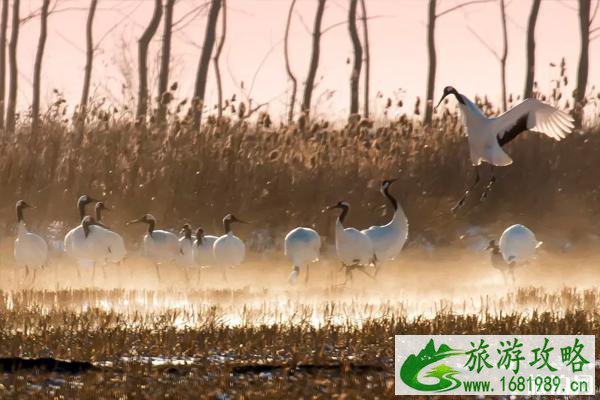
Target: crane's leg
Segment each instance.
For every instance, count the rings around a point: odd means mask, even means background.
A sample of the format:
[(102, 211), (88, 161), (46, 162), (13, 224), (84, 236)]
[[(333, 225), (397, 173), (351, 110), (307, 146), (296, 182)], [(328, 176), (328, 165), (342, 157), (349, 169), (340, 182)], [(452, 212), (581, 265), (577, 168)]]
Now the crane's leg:
[(307, 263), (306, 268), (305, 285), (307, 285), (309, 280), (309, 274), (310, 264), (308, 264)]
[(483, 201), (488, 195), (494, 185), (496, 181), (495, 170), (494, 165), (491, 165), (490, 174), (491, 175), (490, 179), (488, 183), (485, 187), (483, 192), (481, 195), (480, 201)]
[(228, 282), (227, 277), (226, 271), (226, 267), (223, 266), (222, 269), (222, 277), (224, 282)]
[(82, 279), (81, 275), (80, 266), (78, 262), (75, 266), (75, 268), (77, 279), (78, 284), (81, 284), (81, 279)]
[(185, 283), (189, 288), (190, 281), (189, 277), (188, 266), (184, 266), (184, 271)]
[(361, 266), (357, 266), (357, 268), (358, 270), (366, 275), (372, 279), (375, 279), (375, 275), (372, 275), (370, 274), (366, 271), (364, 266), (360, 265)]
[(159, 265), (158, 263), (155, 263), (155, 270), (157, 279), (160, 284), (161, 281)]
[(508, 284), (507, 272), (503, 270), (501, 271), (502, 275), (504, 284), (506, 287)]
[(348, 270), (345, 270), (344, 275), (344, 281), (338, 286), (345, 287), (349, 279), (349, 275), (350, 275)]
[(346, 278), (344, 284), (345, 285), (348, 281), (349, 280), (351, 285), (353, 282), (353, 275), (352, 270), (357, 267), (356, 266), (354, 263), (354, 265), (348, 266), (346, 269)]
[(510, 265), (510, 270), (509, 270), (511, 274), (512, 280), (512, 284), (514, 285), (516, 284), (515, 271), (515, 262), (511, 262)]
[(34, 268), (33, 271), (31, 285), (32, 287), (35, 284), (37, 276), (37, 268)]
[(382, 262), (379, 260), (376, 254), (374, 254), (373, 257), (372, 264), (374, 268), (374, 272), (373, 279), (375, 279), (381, 267)]
[(480, 180), (479, 170), (477, 166), (475, 166), (475, 178), (473, 183), (468, 187), (463, 196), (456, 204), (452, 207), (451, 212), (454, 213), (459, 209), (463, 207), (466, 201), (469, 197), (474, 189), (478, 184)]
[(23, 286), (27, 287), (27, 281), (29, 277), (30, 273), (30, 270), (28, 265), (26, 265), (25, 268), (26, 268), (25, 271), (26, 271), (25, 276), (22, 283), (23, 283)]

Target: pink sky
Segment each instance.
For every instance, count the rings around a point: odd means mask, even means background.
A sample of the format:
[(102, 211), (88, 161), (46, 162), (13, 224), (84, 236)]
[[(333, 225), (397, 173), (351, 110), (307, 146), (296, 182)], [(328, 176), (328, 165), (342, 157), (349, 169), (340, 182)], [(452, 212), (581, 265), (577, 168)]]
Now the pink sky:
[[(270, 102), (269, 109), (276, 117), (283, 115), (289, 86), (285, 72), (282, 41), (289, 0), (228, 0), (228, 37), (221, 59), (225, 94), (239, 93), (241, 80), (256, 102)], [(393, 97), (394, 93), (406, 100), (410, 111), (415, 97), (424, 95), (427, 64), (426, 51), (427, 0), (367, 0), (368, 13), (379, 18), (369, 21), (372, 65), (371, 80), (372, 109), (381, 111), (382, 102), (374, 103), (377, 92)], [(499, 100), (499, 64), (492, 54), (469, 32), (468, 25), (495, 48), (501, 50), (501, 32), (498, 2), (469, 6), (438, 19), (436, 36), (438, 56), (437, 92), (450, 83), (467, 95), (487, 94), (494, 100)], [(110, 95), (121, 102), (121, 86), (126, 80), (121, 70), (130, 68), (135, 82), (136, 42), (151, 14), (153, 2), (148, 0), (100, 0), (93, 31), (97, 41), (118, 21), (123, 20), (104, 40), (95, 60), (92, 89), (99, 96)], [(43, 68), (42, 101), (50, 102), (53, 87), (63, 91), (69, 103), (77, 103), (80, 96), (85, 58), (85, 22), (88, 0), (60, 0), (57, 9), (74, 8), (50, 16), (48, 38)], [(547, 88), (558, 73), (548, 65), (566, 56), (571, 88), (575, 79), (579, 49), (579, 31), (576, 0), (543, 0), (537, 26), (536, 78), (542, 88)], [(350, 67), (345, 60), (353, 54), (346, 26), (340, 26), (325, 34), (322, 41), (321, 63), (317, 74), (318, 84), (314, 98), (318, 103), (318, 112), (345, 115), (348, 109), (348, 84)], [(179, 98), (191, 95), (206, 22), (204, 13), (174, 35), (172, 81), (179, 81)], [(527, 0), (508, 0), (509, 55), (507, 72), (509, 91), (519, 94), (523, 91), (526, 25), (531, 2)], [(311, 28), (316, 6), (316, 0), (298, 0), (292, 27), (290, 45), (292, 68), (301, 84), (305, 79), (310, 53), (310, 36), (303, 24)], [(32, 69), (39, 29), (39, 19), (32, 19), (21, 27), (19, 50), (19, 109), (30, 103)], [(323, 28), (345, 20), (348, 0), (328, 0), (323, 22)], [(600, 79), (600, 38), (591, 43), (589, 88)], [(191, 0), (178, 0), (175, 10), (175, 21), (201, 2)], [(22, 0), (21, 11), (23, 17), (40, 6), (41, 0)], [(151, 48), (149, 64), (154, 65), (160, 46), (161, 26)], [(214, 75), (211, 67), (207, 101), (215, 101)], [(439, 11), (458, 4), (459, 0), (438, 0)], [(319, 96), (327, 90), (336, 91), (329, 99)], [(600, 18), (594, 25), (600, 26)]]

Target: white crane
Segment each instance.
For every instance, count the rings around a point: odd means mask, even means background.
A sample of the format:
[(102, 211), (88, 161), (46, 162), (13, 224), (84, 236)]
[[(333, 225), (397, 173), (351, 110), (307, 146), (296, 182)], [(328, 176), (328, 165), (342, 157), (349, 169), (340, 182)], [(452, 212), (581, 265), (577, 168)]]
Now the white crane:
[[(567, 114), (536, 99), (530, 98), (526, 99), (498, 117), (487, 118), (479, 108), (464, 95), (460, 94), (455, 88), (449, 86), (444, 88), (443, 95), (438, 105), (449, 95), (454, 95), (458, 102), (466, 129), (469, 144), (471, 163), (477, 167), (484, 162), (491, 165), (491, 178), (481, 196), (481, 201), (486, 197), (496, 180), (494, 173), (494, 166), (506, 166), (512, 163), (510, 156), (502, 148), (523, 132), (530, 131), (541, 133), (558, 141), (562, 139), (574, 129), (573, 119)], [(454, 211), (462, 206), (480, 180), (478, 168), (476, 168), (476, 177), (474, 183), (468, 188), (463, 197), (452, 209)]]
[(196, 239), (193, 245), (193, 255), (195, 264), (202, 267), (206, 266), (215, 265), (215, 259), (213, 249), (214, 244), (218, 237), (210, 235), (205, 235), (203, 228), (199, 227), (196, 231)]
[[(93, 261), (86, 259), (78, 258), (71, 249), (71, 245), (72, 237), (74, 233), (77, 228), (82, 227), (79, 225), (67, 232), (63, 241), (63, 251), (69, 256), (75, 259), (80, 267), (92, 265)], [(87, 214), (86, 210), (86, 206), (91, 203), (98, 201), (85, 193), (78, 198), (77, 207), (79, 215), (79, 219), (80, 223)], [(80, 269), (76, 267), (77, 275), (79, 279), (81, 278)]]
[(318, 261), (320, 252), (321, 242), (320, 235), (313, 229), (302, 227), (297, 227), (289, 232), (285, 237), (284, 242), (284, 252), (292, 264), (293, 269), (289, 276), (288, 280), (291, 284), (295, 283), (300, 272), (300, 267), (306, 266), (305, 284), (308, 283), (309, 275), (309, 267), (311, 263)]
[(65, 238), (64, 243), (64, 251), (71, 257), (78, 261), (79, 266), (92, 265), (92, 281), (95, 279), (97, 263), (101, 263), (103, 270), (107, 262), (118, 263), (122, 261), (126, 254), (126, 251), (123, 239), (120, 235), (98, 224), (94, 217), (88, 216), (84, 216), (80, 225), (69, 232)]
[(503, 256), (506, 262), (510, 262), (521, 263), (529, 261), (535, 256), (536, 250), (538, 248), (544, 243), (537, 240), (534, 233), (530, 229), (523, 225), (519, 224), (515, 224), (507, 228), (500, 237), (499, 246)]
[(376, 268), (375, 273), (377, 273), (381, 264), (387, 261), (395, 259), (400, 253), (408, 237), (408, 221), (404, 211), (395, 197), (389, 193), (389, 189), (392, 183), (398, 179), (389, 179), (383, 181), (380, 188), (381, 193), (388, 199), (392, 206), (394, 214), (391, 221), (385, 225), (379, 226), (373, 226), (363, 231), (372, 241), (376, 257)]
[(154, 217), (150, 214), (146, 214), (138, 219), (127, 222), (127, 225), (138, 223), (143, 223), (147, 224), (147, 233), (143, 236), (142, 251), (142, 255), (150, 259), (154, 262), (156, 271), (157, 278), (160, 282), (160, 275), (159, 264), (167, 262), (176, 262), (182, 254), (180, 249), (178, 237), (173, 233), (168, 231), (155, 229), (156, 221)]
[(180, 251), (181, 255), (179, 259), (179, 262), (186, 267), (192, 266), (194, 262), (193, 251), (193, 245), (192, 230), (190, 224), (186, 223), (183, 226), (180, 232), (183, 236), (179, 238), (179, 243)]
[(17, 236), (14, 243), (14, 256), (18, 265), (26, 268), (26, 276), (29, 276), (29, 267), (34, 268), (32, 283), (35, 282), (37, 268), (45, 266), (48, 258), (48, 246), (45, 240), (40, 236), (34, 233), (29, 232), (24, 219), (23, 210), (27, 208), (34, 208), (23, 200), (19, 200), (16, 204), (16, 210), (18, 227)]
[(338, 209), (342, 210), (336, 221), (335, 231), (336, 253), (342, 264), (342, 268), (346, 270), (346, 279), (344, 285), (349, 279), (352, 280), (352, 270), (357, 269), (372, 278), (370, 274), (365, 271), (365, 266), (373, 265), (376, 258), (372, 242), (368, 235), (354, 228), (345, 228), (343, 224), (350, 208), (349, 204), (343, 200), (334, 205), (329, 207), (323, 211)]
[(198, 227), (196, 231), (196, 238), (194, 241), (192, 250), (194, 263), (198, 268), (197, 281), (200, 282), (201, 269), (205, 267), (215, 265), (216, 263), (213, 248), (215, 242), (218, 238), (217, 236), (205, 235), (203, 227)]
[(234, 235), (231, 229), (231, 224), (234, 223), (248, 223), (247, 222), (240, 220), (231, 214), (227, 214), (223, 219), (223, 225), (225, 234), (221, 236), (214, 242), (213, 249), (214, 257), (216, 262), (222, 269), (223, 279), (226, 280), (226, 267), (238, 267), (245, 260), (245, 244), (241, 239)]
[[(77, 200), (77, 209), (79, 212), (79, 221), (80, 223), (87, 214), (86, 210), (86, 206), (97, 200), (85, 194), (80, 196)], [(67, 249), (71, 249), (72, 236), (76, 229), (81, 227), (81, 224), (75, 227), (68, 232), (65, 236), (63, 249), (68, 255), (78, 260), (80, 267), (84, 262), (84, 260), (77, 259), (74, 254)], [(79, 270), (77, 270), (77, 275), (79, 275)]]
[(528, 262), (534, 258), (536, 251), (543, 243), (537, 240), (534, 233), (528, 228), (520, 224), (516, 224), (507, 228), (502, 234), (498, 244), (494, 240), (490, 241), (487, 249), (492, 252), (491, 260), (494, 267), (502, 272), (506, 281), (506, 274), (511, 273), (513, 284), (515, 281), (514, 269), (517, 265)]

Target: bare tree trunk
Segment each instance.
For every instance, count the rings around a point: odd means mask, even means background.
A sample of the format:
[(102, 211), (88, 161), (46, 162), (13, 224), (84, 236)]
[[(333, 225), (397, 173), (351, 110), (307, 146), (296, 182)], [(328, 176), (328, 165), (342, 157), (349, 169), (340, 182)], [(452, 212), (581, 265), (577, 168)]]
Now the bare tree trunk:
[(426, 97), (425, 105), (424, 122), (426, 124), (431, 124), (433, 111), (433, 98), (435, 85), (436, 71), (436, 62), (435, 35), (436, 11), (436, 0), (429, 0), (428, 11), (428, 24), (427, 33), (428, 55), (429, 60)]
[(321, 28), (324, 11), (326, 0), (319, 0), (315, 17), (313, 33), (312, 48), (311, 61), (310, 59), (309, 69), (305, 85), (302, 104), (301, 108), (304, 113), (309, 114), (310, 112), (311, 101), (320, 55), (320, 46)]
[(86, 23), (86, 62), (84, 72), (84, 77), (81, 100), (80, 101), (80, 115), (82, 127), (85, 122), (87, 111), (87, 106), (91, 81), (91, 77), (93, 65), (94, 48), (93, 39), (93, 22), (98, 0), (91, 0)]
[(6, 80), (6, 50), (7, 32), (8, 18), (9, 0), (2, 0), (2, 11), (0, 23), (0, 129), (4, 128), (5, 98), (5, 94), (6, 90), (5, 86)]
[(148, 26), (146, 28), (138, 42), (138, 73), (139, 77), (138, 90), (138, 103), (136, 113), (136, 119), (143, 119), (146, 117), (148, 104), (147, 59), (149, 45), (158, 28), (162, 15), (162, 0), (155, 0), (154, 12)]
[(365, 55), (365, 64), (364, 87), (364, 102), (363, 106), (364, 112), (364, 117), (369, 119), (369, 115), (370, 83), (370, 51), (368, 31), (367, 13), (366, 9), (365, 0), (361, 0), (362, 21), (363, 29), (363, 35)]
[(575, 96), (577, 102), (582, 102), (585, 98), (588, 76), (589, 63), (590, 21), (591, 0), (579, 0), (579, 16), (580, 24), (581, 44), (577, 80), (577, 86)]
[(40, 97), (41, 77), (41, 73), (43, 57), (47, 35), (47, 27), (48, 11), (50, 3), (50, 0), (43, 0), (43, 1), (40, 13), (40, 22), (41, 24), (37, 50), (34, 64), (33, 81), (32, 113), (32, 132), (35, 137), (40, 127)]
[(225, 41), (226, 37), (226, 20), (227, 16), (226, 11), (226, 0), (223, 0), (222, 9), (222, 15), (221, 36), (214, 55), (213, 60), (216, 78), (218, 102), (217, 106), (218, 116), (219, 121), (222, 117), (223, 111), (223, 100), (222, 85), (220, 69), (219, 65), (219, 61)]
[(216, 38), (216, 28), (219, 11), (221, 7), (221, 0), (212, 0), (209, 12), (205, 35), (204, 42), (198, 67), (195, 85), (194, 100), (194, 126), (199, 127), (200, 125), (207, 81), (208, 70), (210, 61)]
[(532, 96), (532, 93), (535, 76), (535, 29), (540, 8), (541, 0), (533, 0), (532, 6), (529, 18), (527, 34), (527, 64), (526, 79), (523, 97), (528, 98)]
[(18, 72), (17, 63), (17, 50), (19, 30), (20, 20), (19, 14), (20, 0), (13, 0), (13, 9), (11, 35), (9, 46), (9, 58), (10, 76), (6, 121), (6, 127), (8, 132), (14, 132), (16, 122), (15, 118), (17, 95)]
[(507, 32), (506, 19), (505, 4), (504, 0), (500, 0), (500, 6), (502, 26), (503, 36), (503, 50), (500, 58), (501, 70), (501, 77), (502, 103), (503, 111), (507, 111), (507, 103), (506, 80), (506, 65), (508, 50), (508, 45)]
[(284, 52), (286, 67), (286, 71), (289, 78), (292, 82), (292, 90), (290, 98), (290, 102), (288, 114), (288, 124), (292, 123), (294, 116), (294, 110), (296, 101), (297, 89), (297, 80), (293, 73), (292, 73), (289, 59), (288, 44), (291, 21), (296, 0), (292, 0), (290, 6), (287, 19), (284, 40)]
[(350, 4), (348, 16), (348, 29), (352, 41), (354, 54), (353, 65), (350, 80), (350, 116), (358, 114), (359, 110), (359, 82), (362, 63), (362, 48), (357, 30), (356, 23), (357, 0), (350, 0)]
[(167, 99), (165, 98), (168, 86), (170, 63), (173, 12), (175, 0), (167, 0), (165, 5), (163, 27), (163, 32), (161, 58), (158, 87), (158, 118), (159, 122), (164, 122), (166, 117), (166, 111), (168, 103)]
[(583, 120), (583, 108), (585, 101), (589, 67), (589, 54), (590, 32), (590, 25), (591, 21), (590, 16), (591, 4), (591, 0), (579, 0), (579, 15), (580, 25), (581, 43), (577, 79), (577, 85), (575, 93), (575, 105), (573, 113), (576, 127), (581, 127)]

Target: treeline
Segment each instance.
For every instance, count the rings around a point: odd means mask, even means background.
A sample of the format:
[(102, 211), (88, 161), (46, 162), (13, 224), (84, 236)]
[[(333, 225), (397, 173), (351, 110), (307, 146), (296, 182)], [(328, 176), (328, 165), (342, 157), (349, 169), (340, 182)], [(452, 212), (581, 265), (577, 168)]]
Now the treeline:
[[(284, 49), (285, 67), (291, 86), (287, 107), (287, 122), (291, 123), (301, 118), (308, 119), (313, 109), (313, 94), (320, 59), (322, 35), (339, 25), (346, 25), (354, 53), (351, 62), (349, 110), (350, 116), (370, 117), (370, 80), (369, 18), (366, 0), (347, 0), (347, 18), (345, 22), (323, 27), (324, 16), (327, 11), (328, 0), (314, 0), (315, 10), (312, 31), (312, 45), (300, 100), (298, 93), (300, 80), (290, 61), (288, 51), (290, 26), (295, 12), (296, 0), (291, 0), (284, 33)], [(173, 39), (174, 16), (178, 0), (153, 0), (153, 12), (137, 42), (137, 88), (135, 116), (138, 123), (153, 122), (164, 123), (168, 117), (169, 105), (173, 98), (171, 87), (171, 51)], [(18, 66), (17, 59), (19, 28), (23, 23), (35, 18), (39, 19), (40, 29), (34, 63), (32, 101), (30, 111), (31, 129), (35, 136), (41, 125), (40, 96), (44, 53), (50, 16), (58, 10), (59, 0), (41, 0), (41, 7), (25, 17), (20, 16), (21, 0), (0, 0), (2, 9), (0, 20), (0, 129), (14, 133), (17, 119)], [(188, 104), (188, 116), (196, 129), (200, 126), (204, 112), (209, 109), (205, 97), (212, 62), (217, 93), (217, 103), (214, 108), (219, 119), (229, 102), (223, 97), (220, 59), (227, 34), (227, 0), (209, 0), (198, 4), (197, 9), (206, 8), (205, 30), (202, 47), (199, 54), (192, 101)], [(437, 0), (428, 0), (426, 42), (428, 50), (428, 68), (423, 118), (424, 124), (431, 124), (433, 113), (432, 108), (437, 68), (436, 38), (436, 25), (439, 19), (464, 8), (484, 3), (498, 4), (498, 16), (501, 21), (502, 50), (497, 52), (490, 46), (485, 45), (498, 60), (500, 67), (501, 109), (505, 111), (509, 102), (506, 87), (506, 70), (508, 52), (506, 0), (469, 0), (441, 9)], [(580, 123), (586, 101), (589, 67), (589, 46), (591, 41), (600, 36), (600, 27), (593, 28), (592, 24), (598, 11), (600, 1), (577, 0), (580, 26), (581, 47), (571, 111)], [(90, 86), (93, 80), (94, 58), (100, 44), (94, 42), (93, 31), (99, 0), (90, 0), (85, 31), (86, 43), (84, 73), (82, 79), (81, 99), (77, 108), (75, 122), (80, 127), (84, 127), (90, 101)], [(524, 46), (527, 54), (522, 97), (537, 96), (535, 76), (535, 31), (542, 0), (532, 0)], [(150, 43), (158, 34), (162, 22), (161, 46), (157, 88), (149, 88), (148, 55)], [(237, 112), (247, 118), (260, 109), (263, 105), (241, 104)], [(11, 22), (10, 38), (8, 34), (9, 18)], [(300, 115), (296, 111), (296, 104), (300, 104)], [(473, 30), (475, 37), (486, 44)], [(363, 95), (361, 108), (361, 77)]]

